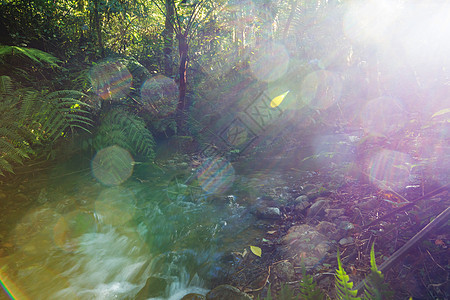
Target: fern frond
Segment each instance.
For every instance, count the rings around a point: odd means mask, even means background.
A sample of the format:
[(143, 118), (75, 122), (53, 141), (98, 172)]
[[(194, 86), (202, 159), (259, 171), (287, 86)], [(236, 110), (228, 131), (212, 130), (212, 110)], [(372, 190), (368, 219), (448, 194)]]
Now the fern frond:
[(0, 158), (0, 175), (4, 176), (3, 170), (5, 170), (11, 173), (14, 173), (13, 169), (10, 163), (5, 159), (1, 157)]
[(0, 150), (4, 159), (11, 162), (14, 162), (22, 164), (24, 158), (29, 158), (29, 157), (25, 150), (15, 146), (14, 145), (3, 138), (0, 138)]
[(26, 57), (32, 60), (37, 63), (41, 64), (46, 63), (53, 67), (58, 67), (59, 59), (52, 55), (43, 51), (37, 49), (14, 46), (0, 45), (0, 57), (7, 55), (15, 55), (16, 53), (21, 56)]
[(323, 300), (325, 296), (324, 295), (322, 291), (317, 286), (316, 282), (314, 282), (313, 276), (306, 274), (306, 268), (303, 262), (302, 263), (302, 280), (300, 283), (300, 299), (309, 300)]
[(21, 96), (21, 106), (20, 110), (21, 120), (22, 123), (26, 123), (32, 116), (34, 114), (38, 111), (41, 104), (39, 100), (40, 93), (38, 91), (32, 90), (25, 90), (23, 94)]
[(275, 299), (284, 300), (298, 300), (298, 296), (297, 298), (294, 294), (294, 292), (287, 284), (283, 284), (281, 287), (280, 291), (277, 295), (277, 298)]
[(394, 294), (386, 283), (384, 283), (384, 276), (377, 268), (375, 258), (374, 244), (373, 242), (370, 254), (371, 273), (368, 277), (368, 282), (365, 283), (365, 295), (366, 299), (381, 300), (388, 299), (392, 299)]
[(351, 282), (349, 277), (343, 268), (342, 265), (340, 258), (339, 250), (338, 248), (337, 257), (338, 265), (338, 269), (336, 270), (335, 279), (335, 283), (336, 293), (337, 299), (342, 300), (361, 300), (361, 298), (357, 296), (358, 291), (353, 289), (353, 282)]
[(93, 143), (96, 150), (109, 146), (118, 145), (131, 152), (134, 156), (141, 155), (148, 159), (153, 159), (155, 142), (152, 134), (146, 127), (144, 122), (137, 116), (122, 109), (116, 109), (108, 112), (103, 119)]
[(11, 95), (13, 92), (13, 87), (11, 79), (9, 76), (0, 76), (0, 96), (3, 98), (7, 96), (7, 95)]

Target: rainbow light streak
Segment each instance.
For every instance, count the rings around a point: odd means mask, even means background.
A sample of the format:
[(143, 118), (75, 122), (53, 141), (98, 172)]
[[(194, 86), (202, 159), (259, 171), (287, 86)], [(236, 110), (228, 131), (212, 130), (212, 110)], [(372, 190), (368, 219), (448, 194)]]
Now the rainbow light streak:
[(10, 299), (17, 300), (26, 300), (30, 299), (22, 292), (20, 290), (14, 283), (12, 280), (10, 280), (6, 274), (2, 272), (1, 268), (0, 271), (0, 285), (9, 297)]
[(215, 192), (225, 189), (230, 183), (232, 181), (230, 177), (233, 173), (230, 165), (222, 159), (215, 158), (208, 162), (204, 169), (201, 170), (198, 175), (198, 178), (203, 189), (208, 192)]
[(133, 75), (129, 74), (125, 76), (121, 76), (117, 75), (117, 76), (112, 78), (111, 83), (107, 83), (102, 87), (103, 91), (99, 94), (100, 97), (105, 100), (109, 98), (112, 98), (117, 95), (125, 89), (129, 88), (131, 85), (132, 76)]

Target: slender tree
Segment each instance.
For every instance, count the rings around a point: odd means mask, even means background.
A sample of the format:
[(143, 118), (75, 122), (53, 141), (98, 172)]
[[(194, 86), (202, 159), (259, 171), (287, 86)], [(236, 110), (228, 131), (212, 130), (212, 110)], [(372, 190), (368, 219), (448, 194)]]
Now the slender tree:
[(174, 28), (172, 24), (174, 24), (174, 0), (165, 0), (165, 13), (166, 11), (165, 20), (165, 28), (163, 33), (164, 43), (164, 50), (163, 48), (164, 56), (164, 69), (165, 75), (169, 77), (173, 76), (173, 71), (172, 64), (173, 66), (172, 50), (174, 34)]
[(170, 26), (178, 41), (179, 66), (178, 70), (179, 84), (179, 96), (176, 113), (177, 133), (181, 135), (187, 135), (187, 131), (186, 124), (187, 114), (190, 104), (186, 96), (187, 88), (187, 75), (189, 44), (198, 26), (201, 22), (206, 20), (214, 9), (212, 4), (219, 4), (220, 6), (221, 1), (203, 0), (196, 0), (192, 1), (184, 0), (179, 1), (171, 0), (152, 0), (158, 8), (164, 15), (166, 19), (166, 29)]

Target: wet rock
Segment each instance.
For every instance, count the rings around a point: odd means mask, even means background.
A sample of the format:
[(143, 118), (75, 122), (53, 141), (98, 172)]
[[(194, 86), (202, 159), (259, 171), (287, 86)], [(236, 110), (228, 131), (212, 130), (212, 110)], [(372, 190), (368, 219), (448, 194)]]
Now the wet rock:
[(308, 208), (311, 204), (307, 195), (301, 195), (294, 200), (293, 203), (295, 206), (294, 211), (299, 212), (301, 212)]
[(298, 196), (294, 201), (294, 204), (299, 204), (305, 202), (309, 202), (309, 199), (307, 195), (302, 195)]
[(237, 300), (251, 300), (252, 298), (247, 294), (232, 286), (228, 285), (221, 285), (208, 292), (205, 299), (210, 300), (232, 300), (230, 299)]
[(308, 196), (304, 195), (302, 195), (295, 198), (296, 199), (291, 202), (291, 205), (294, 205), (294, 211), (298, 213), (299, 213), (311, 206), (311, 202), (309, 200)]
[(275, 207), (258, 207), (256, 213), (257, 217), (261, 219), (281, 219), (281, 213), (279, 208)]
[(346, 238), (342, 238), (339, 242), (340, 245), (346, 245), (350, 244), (354, 242), (354, 239), (351, 237), (344, 237)]
[(343, 222), (339, 223), (339, 228), (343, 230), (348, 231), (354, 229), (354, 225), (350, 222), (346, 221), (341, 221)]
[(343, 208), (341, 209), (325, 209), (326, 217), (331, 218), (329, 219), (334, 219), (339, 217), (343, 215), (344, 215), (345, 211)]
[(294, 211), (297, 213), (303, 212), (304, 211), (311, 206), (311, 203), (307, 202), (302, 203), (304, 204), (299, 204), (294, 207)]
[(315, 229), (322, 234), (323, 234), (330, 238), (333, 238), (337, 232), (336, 224), (329, 222), (325, 221), (321, 221), (320, 223), (316, 225)]
[(165, 279), (158, 277), (154, 277), (152, 276), (147, 279), (146, 283), (143, 288), (139, 291), (135, 298), (135, 300), (143, 300), (154, 297), (162, 297), (165, 289), (166, 289), (167, 285), (167, 281)]
[(281, 280), (283, 282), (287, 282), (294, 281), (295, 279), (295, 271), (294, 267), (291, 262), (287, 261), (283, 261), (273, 266), (273, 274), (275, 274), (277, 278)]
[(316, 265), (326, 254), (330, 248), (329, 245), (329, 241), (327, 237), (308, 225), (304, 224), (302, 225), (294, 226), (289, 229), (287, 234), (283, 237), (281, 251), (285, 257), (294, 257), (292, 261), (296, 267), (301, 267), (303, 261), (306, 267), (310, 268)]
[(328, 198), (326, 201), (324, 198), (318, 198), (315, 203), (311, 205), (307, 212), (307, 216), (312, 217), (319, 217), (324, 216), (325, 212), (324, 210), (328, 207), (328, 202), (329, 202)]
[(194, 293), (191, 293), (186, 295), (180, 300), (203, 300), (207, 298), (203, 295)]

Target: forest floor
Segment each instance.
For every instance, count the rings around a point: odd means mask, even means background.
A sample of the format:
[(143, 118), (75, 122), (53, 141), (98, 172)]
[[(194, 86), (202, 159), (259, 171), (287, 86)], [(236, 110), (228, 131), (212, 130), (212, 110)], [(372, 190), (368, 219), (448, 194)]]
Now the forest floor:
[[(279, 201), (270, 193), (280, 187), (264, 186), (261, 191), (261, 195), (254, 205), (253, 212), (262, 222), (266, 233), (256, 246), (261, 248), (261, 257), (246, 251), (233, 253), (229, 259), (232, 266), (226, 279), (222, 283), (230, 284), (251, 295), (264, 299), (270, 287), (272, 297), (278, 294), (274, 299), (286, 299), (281, 296), (280, 289), (287, 286), (295, 292), (299, 289), (302, 276), (302, 264), (306, 264), (307, 273), (312, 275), (319, 286), (331, 299), (335, 299), (334, 284), (334, 276), (337, 265), (337, 249), (339, 249), (344, 268), (355, 285), (363, 280), (370, 272), (370, 251), (372, 243), (375, 243), (375, 254), (378, 267), (384, 262), (393, 259), (392, 255), (409, 241), (430, 222), (450, 206), (449, 185), (422, 178), (417, 183), (402, 187), (399, 191), (380, 187), (349, 175), (335, 164), (331, 164), (318, 171), (311, 171), (295, 177), (292, 172), (286, 172), (283, 179), (287, 193), (286, 201)], [(394, 299), (450, 299), (450, 240), (448, 217), (444, 224), (436, 227), (383, 270), (385, 280), (395, 293)], [(273, 213), (276, 207), (280, 213)]]

